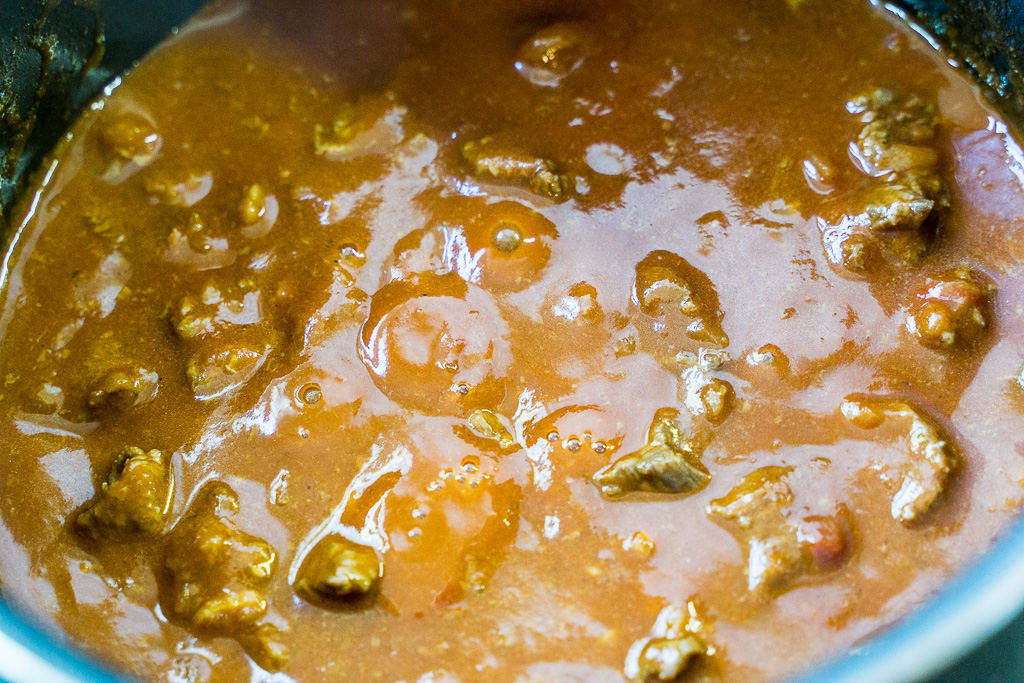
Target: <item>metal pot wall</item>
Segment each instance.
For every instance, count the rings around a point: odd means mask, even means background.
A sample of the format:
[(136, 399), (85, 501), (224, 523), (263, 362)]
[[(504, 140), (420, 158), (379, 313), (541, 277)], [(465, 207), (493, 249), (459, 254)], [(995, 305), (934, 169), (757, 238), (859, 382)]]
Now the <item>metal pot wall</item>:
[[(204, 3), (200, 0), (0, 0), (0, 228), (25, 178), (31, 175), (82, 107)], [(926, 605), (853, 650), (801, 677), (802, 683), (906, 682), (925, 679), (967, 654), (1010, 622), (1024, 608), (1024, 523), (1023, 519), (1007, 530), (991, 551), (963, 571)], [(1024, 0), (906, 0), (885, 5), (901, 14), (963, 60), (988, 94), (1014, 122), (1024, 123)], [(0, 679), (15, 683), (111, 683), (125, 679), (84, 658), (58, 634), (45, 632), (0, 602)]]

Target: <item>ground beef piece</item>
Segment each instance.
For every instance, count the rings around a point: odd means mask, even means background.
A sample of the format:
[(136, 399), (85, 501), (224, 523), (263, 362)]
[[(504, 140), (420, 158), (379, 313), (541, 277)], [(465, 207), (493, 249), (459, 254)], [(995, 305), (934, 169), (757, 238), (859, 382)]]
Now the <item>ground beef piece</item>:
[(186, 515), (177, 523), (168, 536), (164, 554), (164, 566), (166, 570), (165, 613), (197, 629), (228, 633), (253, 627), (266, 612), (268, 607), (265, 590), (276, 569), (277, 556), (272, 547), (265, 541), (241, 530), (229, 519), (238, 512), (239, 503), (236, 493), (223, 482), (212, 482), (202, 489)]
[(112, 368), (104, 373), (92, 387), (87, 399), (87, 405), (90, 410), (96, 412), (111, 410), (123, 411), (148, 402), (155, 398), (159, 385), (159, 378), (157, 374), (137, 364), (128, 364)]
[(173, 481), (170, 471), (168, 458), (159, 450), (144, 451), (137, 447), (127, 447), (117, 457), (108, 480), (104, 482), (99, 493), (76, 518), (75, 523), (80, 532), (96, 540), (113, 536), (136, 535), (157, 535), (162, 533), (170, 505)]
[(960, 267), (942, 275), (928, 278), (923, 287), (916, 295), (907, 322), (907, 330), (916, 337), (923, 345), (943, 351), (965, 351), (974, 348), (981, 340), (990, 327), (991, 309), (991, 294), (994, 290), (994, 285), (978, 272), (966, 267)]
[(567, 199), (573, 191), (574, 182), (571, 176), (559, 172), (556, 164), (550, 160), (538, 158), (521, 151), (501, 149), (491, 137), (485, 137), (478, 141), (467, 142), (462, 149), (462, 155), (475, 177), (482, 181), (518, 185), (535, 193), (553, 200)]
[(679, 411), (671, 408), (662, 408), (656, 412), (648, 432), (647, 443), (637, 451), (623, 456), (595, 474), (593, 478), (605, 495), (616, 497), (631, 492), (676, 493), (694, 493), (704, 488), (711, 479), (711, 475), (700, 461), (702, 446), (698, 441), (685, 438), (678, 423)]
[(795, 586), (801, 579), (841, 564), (848, 553), (844, 524), (838, 516), (801, 516), (794, 502), (794, 495), (789, 482), (794, 468), (777, 466), (768, 466), (753, 471), (723, 497), (710, 502), (706, 512), (714, 521), (731, 532), (746, 552), (748, 590), (768, 595), (775, 595)]
[(701, 632), (703, 624), (698, 617), (695, 603), (691, 599), (685, 608), (675, 605), (664, 608), (660, 614), (650, 636), (636, 641), (631, 648), (627, 656), (624, 672), (629, 679), (638, 683), (678, 681), (689, 669), (694, 659), (714, 654), (715, 649), (704, 642)]
[(891, 511), (893, 518), (907, 526), (916, 522), (932, 509), (943, 495), (960, 463), (960, 456), (952, 440), (937, 423), (920, 409), (903, 400), (852, 395), (844, 399), (841, 408), (842, 415), (854, 425), (863, 429), (875, 429), (890, 421), (898, 421), (900, 431), (906, 426), (905, 441), (908, 446), (908, 457), (904, 464), (895, 466), (896, 472), (883, 472), (886, 481), (896, 483), (899, 487), (893, 494)]
[(373, 594), (378, 590), (383, 573), (383, 566), (375, 550), (371, 547), (357, 543), (335, 533), (326, 536), (316, 543), (303, 560), (293, 586), (297, 594), (313, 604), (324, 606), (354, 604)]
[(859, 116), (863, 126), (851, 148), (852, 153), (871, 180), (868, 185), (850, 196), (839, 198), (842, 203), (838, 220), (822, 220), (823, 239), (827, 256), (833, 264), (855, 273), (864, 273), (876, 269), (884, 253), (896, 258), (897, 263), (917, 265), (926, 254), (938, 230), (940, 219), (950, 202), (942, 180), (942, 157), (937, 141), (940, 119), (935, 105), (915, 96), (901, 96), (887, 90), (875, 90), (848, 103), (848, 110)]
[(267, 671), (274, 672), (279, 671), (289, 661), (290, 651), (280, 640), (280, 630), (271, 623), (261, 623), (252, 628), (241, 631), (236, 635), (236, 639), (246, 652), (249, 657), (261, 668)]

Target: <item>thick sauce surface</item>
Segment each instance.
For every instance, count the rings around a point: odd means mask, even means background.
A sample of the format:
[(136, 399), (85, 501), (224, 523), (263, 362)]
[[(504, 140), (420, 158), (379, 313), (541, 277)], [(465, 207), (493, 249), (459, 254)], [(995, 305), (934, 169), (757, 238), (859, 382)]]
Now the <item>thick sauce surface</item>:
[(898, 619), (989, 544), (1020, 507), (1024, 474), (1024, 153), (965, 78), (893, 16), (864, 2), (808, 0), (707, 3), (660, 0), (324, 2), (216, 5), (154, 54), (76, 124), (37, 192), (22, 204), (23, 221), (5, 265), (0, 338), (0, 437), (8, 455), (0, 477), (0, 573), (4, 593), (116, 666), (153, 681), (485, 681), (762, 680), (791, 674)]

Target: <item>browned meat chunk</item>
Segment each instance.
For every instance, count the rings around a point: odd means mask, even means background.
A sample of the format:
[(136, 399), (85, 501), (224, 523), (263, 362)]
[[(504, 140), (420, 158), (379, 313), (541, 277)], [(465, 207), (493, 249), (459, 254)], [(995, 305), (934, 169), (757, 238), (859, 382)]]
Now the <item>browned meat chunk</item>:
[(506, 450), (515, 445), (515, 438), (496, 413), (481, 409), (475, 411), (469, 416), (468, 421), (474, 432), (485, 439), (496, 441), (501, 450)]
[(917, 96), (902, 96), (886, 89), (877, 89), (869, 94), (855, 98), (848, 108), (859, 117), (864, 126), (858, 136), (857, 145), (862, 156), (871, 166), (872, 175), (882, 175), (886, 173), (902, 173), (928, 191), (937, 192), (941, 189), (935, 182), (934, 174), (940, 160), (935, 141), (941, 120), (936, 105)]
[(259, 328), (244, 333), (232, 334), (203, 344), (186, 366), (186, 373), (197, 399), (206, 400), (219, 397), (249, 381), (262, 367), (271, 351), (271, 345), (266, 334)]
[(935, 235), (940, 214), (949, 204), (941, 177), (941, 155), (936, 141), (940, 120), (935, 105), (915, 96), (905, 97), (886, 90), (877, 90), (850, 102), (848, 109), (859, 116), (864, 125), (853, 147), (865, 173), (874, 179), (871, 185), (850, 199), (853, 210), (844, 211), (842, 217), (833, 224), (826, 224), (823, 235), (827, 254), (831, 262), (854, 272), (865, 272), (874, 269), (881, 256), (878, 244), (900, 262), (915, 265), (924, 257)]
[(735, 392), (731, 383), (711, 374), (732, 359), (725, 351), (711, 351), (702, 348), (696, 358), (689, 354), (682, 354), (677, 358), (683, 365), (691, 365), (680, 375), (679, 392), (680, 399), (694, 417), (703, 416), (713, 425), (721, 424), (731, 413), (735, 402)]
[(199, 295), (185, 295), (170, 309), (170, 323), (190, 355), (185, 371), (197, 399), (206, 400), (219, 397), (247, 383), (263, 366), (273, 350), (281, 345), (280, 327), (268, 315), (266, 303), (261, 300), (261, 293), (246, 286), (236, 285), (222, 288), (209, 283)]
[(595, 474), (593, 478), (606, 496), (615, 497), (631, 492), (676, 493), (694, 493), (704, 488), (711, 479), (711, 475), (699, 460), (702, 450), (700, 443), (684, 438), (678, 423), (679, 411), (671, 408), (662, 408), (657, 411), (648, 432), (647, 443), (639, 450), (624, 456)]
[(207, 337), (235, 327), (252, 325), (262, 322), (265, 318), (262, 308), (260, 292), (254, 291), (236, 291), (232, 288), (225, 291), (209, 284), (202, 292), (200, 296), (184, 295), (170, 311), (170, 319), (176, 333), (182, 340), (191, 340)]
[(160, 146), (161, 140), (152, 122), (147, 118), (135, 113), (123, 113), (108, 116), (100, 129), (99, 139), (108, 152), (126, 161), (134, 161), (140, 165), (152, 159)]
[(387, 96), (366, 96), (354, 104), (350, 103), (343, 104), (329, 126), (314, 125), (314, 152), (329, 159), (342, 161), (370, 154), (379, 154), (402, 140), (401, 109), (394, 107), (394, 103)]
[(171, 502), (172, 482), (168, 458), (159, 450), (144, 451), (136, 447), (127, 447), (117, 456), (108, 481), (103, 483), (100, 493), (75, 520), (78, 529), (93, 539), (105, 538), (110, 535), (159, 535), (163, 530)]
[(854, 273), (863, 274), (870, 272), (876, 268), (881, 258), (881, 253), (876, 241), (869, 236), (855, 231), (855, 224), (845, 216), (843, 220), (839, 225), (826, 227), (823, 236), (826, 254), (832, 263)]
[(555, 87), (566, 77), (581, 66), (589, 52), (592, 41), (590, 36), (581, 25), (567, 22), (559, 22), (543, 28), (528, 39), (519, 49), (515, 66), (521, 75), (533, 84), (546, 87)]
[(535, 157), (522, 152), (500, 149), (492, 138), (486, 137), (478, 141), (470, 141), (463, 146), (462, 153), (473, 174), (480, 180), (518, 185), (535, 193), (554, 200), (566, 199), (571, 195), (574, 185), (572, 177), (558, 172), (558, 168), (552, 161)]
[(350, 104), (345, 104), (329, 126), (316, 125), (314, 129), (314, 148), (316, 153), (321, 155), (333, 153), (344, 153), (351, 142), (360, 131), (357, 123), (356, 108)]
[(893, 184), (880, 187), (871, 192), (869, 196), (870, 202), (865, 209), (871, 230), (885, 232), (909, 232), (917, 234), (935, 206), (935, 202), (921, 195), (918, 191), (906, 186)]
[(688, 666), (691, 660), (705, 651), (703, 646), (694, 636), (688, 636), (681, 638), (651, 638), (643, 648), (638, 658), (637, 674), (633, 679), (639, 681), (677, 681)]
[(687, 605), (691, 613), (678, 606), (670, 606), (663, 609), (649, 637), (638, 640), (633, 644), (627, 657), (624, 672), (629, 679), (638, 683), (679, 681), (695, 658), (712, 654), (714, 650), (705, 644), (699, 634), (700, 621), (696, 617), (695, 607), (692, 601)]
[(711, 423), (720, 424), (732, 411), (735, 395), (732, 385), (727, 381), (716, 378), (712, 378), (700, 391), (700, 399), (704, 410), (704, 414)]
[(293, 586), (296, 592), (308, 601), (320, 605), (355, 603), (377, 591), (383, 574), (383, 566), (375, 550), (368, 546), (356, 543), (338, 534), (330, 534), (316, 543), (303, 560)]
[(970, 268), (961, 267), (941, 276), (928, 278), (922, 290), (918, 292), (915, 303), (907, 320), (907, 328), (925, 346), (945, 351), (969, 350), (978, 343), (990, 327), (991, 306), (990, 299), (995, 286), (983, 276)]
[(736, 537), (747, 556), (748, 589), (759, 593), (776, 594), (793, 587), (799, 580), (820, 570), (831, 568), (841, 563), (847, 554), (846, 534), (839, 518), (815, 516), (799, 518), (793, 510), (794, 495), (789, 483), (793, 468), (769, 465), (751, 472), (724, 497), (711, 501), (706, 514)]
[(87, 398), (87, 404), (90, 409), (97, 411), (106, 409), (125, 410), (148, 402), (156, 396), (160, 379), (157, 374), (136, 364), (112, 369), (105, 373), (93, 387)]
[(236, 638), (246, 653), (258, 666), (267, 671), (276, 672), (283, 668), (290, 658), (290, 651), (280, 640), (280, 633), (277, 627), (269, 623), (262, 623), (250, 629), (239, 632)]
[(671, 252), (659, 250), (649, 254), (637, 265), (633, 296), (641, 311), (648, 316), (662, 318), (667, 327), (677, 323), (684, 328), (689, 338), (724, 348), (730, 341), (720, 325), (724, 314), (720, 310), (718, 296), (713, 284), (707, 276), (681, 257)]
[(899, 488), (893, 494), (891, 511), (893, 518), (906, 525), (917, 521), (934, 507), (948, 486), (951, 477), (959, 466), (960, 458), (954, 443), (937, 423), (920, 409), (903, 400), (849, 395), (842, 403), (841, 412), (852, 424), (863, 429), (876, 429), (891, 420), (898, 421), (900, 430), (905, 436), (909, 449), (907, 462), (894, 477), (886, 474), (887, 481), (898, 482)]
[(934, 236), (934, 226), (930, 221), (937, 202), (923, 194), (919, 188), (900, 184), (887, 184), (867, 192), (863, 198), (865, 204), (863, 213), (858, 217), (890, 254), (896, 255), (904, 263), (916, 264), (924, 257)]
[(164, 564), (168, 579), (164, 596), (165, 614), (197, 629), (229, 634), (254, 627), (268, 609), (265, 590), (276, 568), (277, 556), (272, 547), (265, 541), (241, 530), (229, 519), (239, 511), (238, 495), (228, 486), (220, 481), (205, 485), (188, 512), (174, 527), (168, 537), (164, 553)]

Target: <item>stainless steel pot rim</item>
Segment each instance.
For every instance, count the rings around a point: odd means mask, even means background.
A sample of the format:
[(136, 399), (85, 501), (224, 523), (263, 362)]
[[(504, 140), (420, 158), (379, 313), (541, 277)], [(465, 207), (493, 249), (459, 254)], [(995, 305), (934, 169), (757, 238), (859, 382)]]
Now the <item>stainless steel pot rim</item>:
[[(916, 683), (932, 677), (973, 650), (1007, 624), (1024, 609), (1024, 522), (1024, 517), (1011, 524), (987, 552), (970, 564), (915, 610), (847, 652), (841, 653), (793, 679), (793, 683)], [(60, 635), (39, 626), (35, 621), (0, 600), (0, 683), (132, 683), (131, 679), (115, 672), (82, 653)], [(869, 0), (907, 23), (935, 49), (941, 49), (929, 32), (913, 21), (905, 11), (884, 0)], [(286, 675), (272, 680), (292, 681)]]
[(808, 673), (795, 679), (796, 683), (915, 683), (930, 678), (968, 654), (1008, 624), (1024, 608), (1024, 520), (1018, 519), (995, 541), (990, 549), (943, 586), (935, 595), (909, 614), (848, 652), (817, 666)]
[[(948, 665), (967, 654), (1012, 620), (1024, 606), (1024, 520), (1018, 520), (973, 565), (947, 583), (936, 595), (910, 614), (853, 649), (817, 666), (809, 672), (795, 679), (795, 683), (916, 683), (939, 673)], [(0, 679), (12, 683), (129, 683), (128, 679), (95, 662), (58, 637), (40, 627), (11, 607), (0, 602)]]

